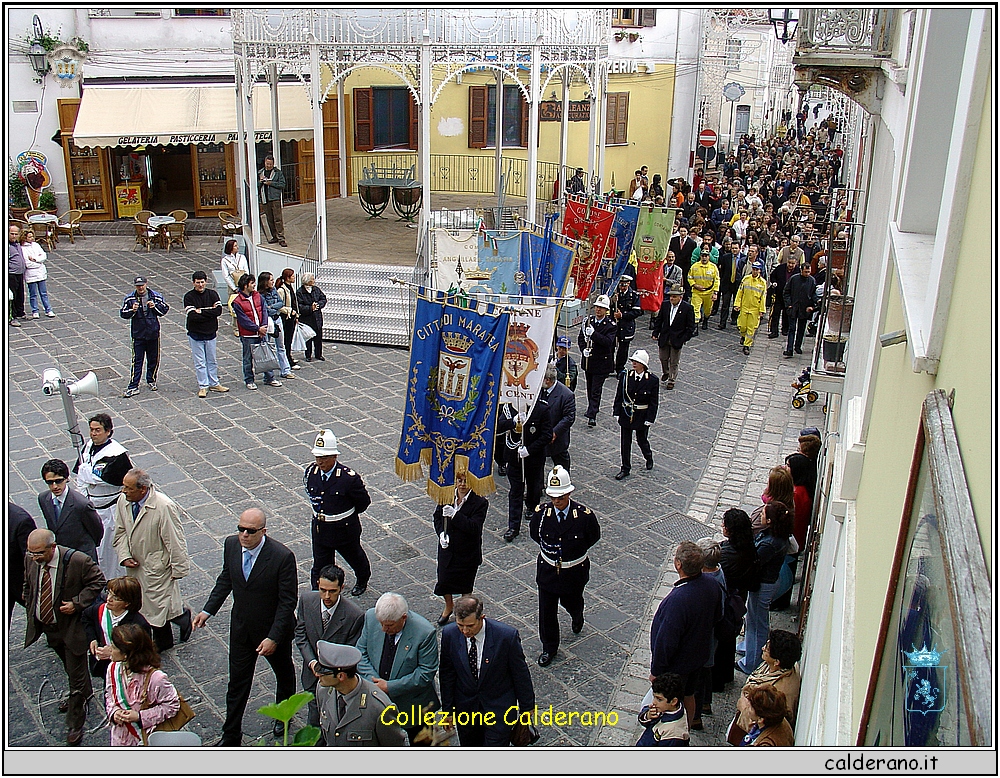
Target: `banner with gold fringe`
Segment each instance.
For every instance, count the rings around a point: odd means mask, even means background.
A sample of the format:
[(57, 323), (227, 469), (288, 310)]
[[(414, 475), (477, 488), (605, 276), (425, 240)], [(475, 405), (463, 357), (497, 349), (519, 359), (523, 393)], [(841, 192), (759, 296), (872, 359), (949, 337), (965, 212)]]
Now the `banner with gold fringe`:
[(470, 489), (483, 496), (496, 490), (492, 474), (494, 432), (509, 317), (505, 308), (469, 297), (458, 299), (420, 287), (417, 292), (417, 304), (406, 390), (401, 437), (395, 465), (396, 473), (404, 480), (419, 480), (427, 467), (427, 494), (439, 504), (453, 502), (456, 469), (466, 472)]

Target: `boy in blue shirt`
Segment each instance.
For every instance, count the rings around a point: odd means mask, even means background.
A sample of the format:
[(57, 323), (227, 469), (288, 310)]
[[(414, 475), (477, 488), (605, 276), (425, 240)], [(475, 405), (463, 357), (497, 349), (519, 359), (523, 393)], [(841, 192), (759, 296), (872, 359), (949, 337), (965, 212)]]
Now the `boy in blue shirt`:
[(645, 729), (635, 746), (664, 746), (668, 747), (689, 746), (689, 733), (686, 713), (682, 704), (683, 690), (681, 678), (676, 674), (667, 672), (656, 677), (652, 683), (652, 699), (649, 705), (643, 707), (638, 717), (639, 722)]

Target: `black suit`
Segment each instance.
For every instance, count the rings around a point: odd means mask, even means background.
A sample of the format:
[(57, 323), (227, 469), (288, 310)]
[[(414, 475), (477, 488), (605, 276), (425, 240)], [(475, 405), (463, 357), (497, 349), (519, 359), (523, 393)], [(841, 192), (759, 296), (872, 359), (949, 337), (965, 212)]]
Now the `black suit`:
[(569, 471), (571, 462), (569, 453), (570, 439), (570, 430), (576, 419), (576, 402), (574, 392), (563, 383), (557, 381), (547, 390), (547, 396), (552, 432), (555, 438), (546, 448), (546, 455), (552, 458), (554, 464), (560, 464)]
[[(552, 429), (547, 400), (540, 394), (520, 434), (515, 431), (515, 412), (511, 405), (505, 404), (498, 413), (497, 432), (506, 432), (505, 437), (497, 443), (504, 446), (507, 459), (507, 475), (510, 485), (508, 500), (508, 530), (519, 532), (523, 517), (525, 500), (530, 512), (540, 503), (544, 479), (545, 451), (552, 434)], [(519, 454), (521, 442), (528, 449), (528, 456), (522, 459)]]
[(699, 244), (688, 235), (682, 243), (678, 234), (670, 239), (669, 250), (674, 252), (675, 258), (675, 265), (681, 268), (683, 277), (683, 281), (685, 288), (685, 299), (690, 299), (690, 287), (687, 281), (687, 275), (691, 265), (692, 253)]
[(26, 553), (27, 539), (30, 532), (36, 528), (35, 522), (29, 513), (16, 504), (9, 502), (8, 507), (8, 624), (10, 621), (15, 603), (25, 606), (23, 595), (24, 573), (24, 558)]
[(531, 677), (524, 655), (518, 631), (510, 626), (491, 619), (485, 619), (485, 641), (481, 630), (477, 639), (477, 651), (480, 655), (477, 680), (472, 673), (469, 654), (469, 643), (456, 624), (449, 624), (442, 631), (440, 663), (440, 678), (442, 702), (444, 710), (493, 712), (496, 723), (490, 727), (457, 725), (461, 746), (508, 746), (510, 737), (510, 724), (504, 722), (505, 713), (509, 722), (515, 713), (506, 713), (515, 704), (522, 711), (534, 709), (535, 699)]
[[(88, 643), (96, 640), (99, 646), (107, 646), (108, 642), (101, 624), (101, 606), (106, 604), (106, 589), (105, 593), (84, 610), (82, 614), (82, 620)], [(142, 614), (136, 610), (129, 610), (118, 624), (137, 624), (142, 627), (153, 637), (153, 629)], [(99, 660), (88, 652), (88, 658), (91, 676), (105, 679), (110, 660)]]
[(693, 305), (681, 299), (672, 322), (670, 314), (672, 306), (669, 295), (663, 302), (652, 333), (658, 344), (662, 374), (670, 385), (676, 380), (678, 363), (681, 349), (696, 332), (696, 321)]
[(620, 377), (614, 405), (614, 413), (621, 428), (620, 441), (621, 469), (628, 473), (631, 469), (631, 449), (633, 432), (647, 463), (652, 463), (652, 453), (648, 439), (649, 427), (655, 420), (658, 408), (659, 379), (647, 369), (641, 375), (629, 368)]
[(244, 579), (242, 568), (242, 548), (236, 535), (225, 538), (223, 567), (203, 610), (212, 615), (216, 614), (231, 592), (234, 597), (230, 623), (229, 680), (226, 702), (227, 711), (222, 740), (223, 745), (240, 745), (243, 715), (250, 694), (257, 657), (257, 647), (267, 637), (278, 645), (267, 659), (277, 679), (276, 702), (280, 702), (295, 693), (295, 679), (291, 651), (298, 587), (294, 553), (278, 542), (266, 536), (248, 579)]
[(448, 548), (442, 548), (438, 543), (437, 556), (437, 580), (434, 593), (439, 596), (471, 593), (474, 588), (475, 578), (482, 561), (482, 537), (484, 524), (489, 508), (487, 499), (470, 491), (454, 516), (446, 519), (443, 513), (444, 506), (438, 506), (433, 515), (434, 531), (438, 536), (445, 531), (449, 538)]
[(46, 490), (38, 494), (38, 503), (43, 515), (47, 527), (55, 533), (58, 544), (81, 551), (98, 562), (97, 549), (100, 545), (104, 532), (103, 523), (90, 500), (67, 485), (63, 494), (62, 509), (56, 518), (51, 491)]

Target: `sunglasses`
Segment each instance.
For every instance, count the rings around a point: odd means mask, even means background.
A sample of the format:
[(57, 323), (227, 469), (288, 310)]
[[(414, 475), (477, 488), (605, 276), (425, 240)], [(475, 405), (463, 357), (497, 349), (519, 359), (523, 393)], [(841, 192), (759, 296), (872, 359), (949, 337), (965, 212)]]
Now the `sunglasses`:
[(44, 479), (45, 483), (49, 485), (58, 485), (64, 483), (68, 479), (60, 477), (55, 479)]
[(263, 527), (259, 528), (250, 528), (241, 526), (237, 526), (237, 533), (244, 533), (250, 535), (254, 535), (263, 530)]

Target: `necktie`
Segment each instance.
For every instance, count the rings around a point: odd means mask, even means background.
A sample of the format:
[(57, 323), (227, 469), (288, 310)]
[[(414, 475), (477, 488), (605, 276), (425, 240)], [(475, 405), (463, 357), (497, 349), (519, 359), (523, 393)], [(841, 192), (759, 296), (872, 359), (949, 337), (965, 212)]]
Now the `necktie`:
[(61, 511), (61, 502), (57, 497), (53, 497), (54, 515), (56, 520), (59, 518)]
[(321, 614), (322, 626), (324, 633), (330, 623), (331, 615), (329, 611), (325, 609), (321, 609)]
[(337, 695), (338, 723), (343, 721), (345, 717), (346, 713), (346, 702), (344, 696), (339, 693)]
[(476, 636), (470, 637), (469, 660), (470, 670), (474, 679), (478, 682), (479, 678), (478, 659), (478, 653), (476, 640)]
[(558, 511), (557, 515), (557, 519), (559, 523), (565, 519), (565, 512), (563, 511)]
[(135, 502), (131, 505), (132, 511), (133, 519), (136, 520), (141, 509), (139, 502)]
[(41, 589), (39, 595), (39, 611), (41, 621), (46, 624), (52, 624), (55, 620), (53, 605), (51, 579), (48, 566), (42, 568), (41, 583)]
[(384, 634), (384, 640), (382, 654), (379, 667), (379, 677), (388, 680), (391, 673), (396, 651), (395, 635)]
[(250, 550), (243, 550), (243, 562), (242, 567), (245, 580), (248, 579), (252, 568), (252, 558)]

